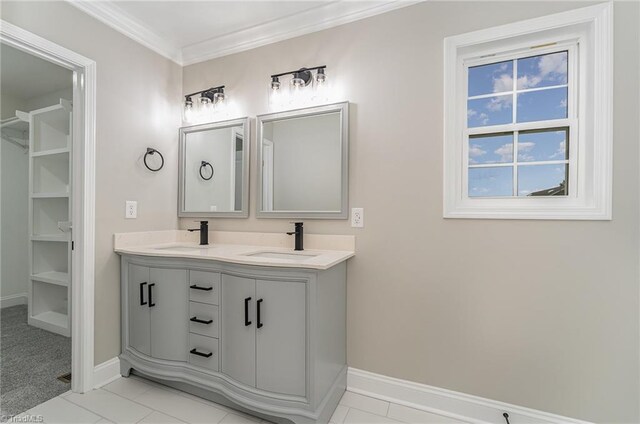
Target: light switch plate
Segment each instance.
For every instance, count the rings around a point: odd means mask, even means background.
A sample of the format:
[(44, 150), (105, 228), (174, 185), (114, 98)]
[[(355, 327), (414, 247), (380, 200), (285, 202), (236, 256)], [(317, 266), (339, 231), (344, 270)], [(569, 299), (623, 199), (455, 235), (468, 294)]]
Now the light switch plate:
[(353, 227), (360, 228), (364, 227), (364, 209), (362, 208), (352, 208), (351, 213), (351, 226)]
[(128, 219), (133, 219), (137, 218), (137, 201), (126, 201), (125, 214), (125, 218)]

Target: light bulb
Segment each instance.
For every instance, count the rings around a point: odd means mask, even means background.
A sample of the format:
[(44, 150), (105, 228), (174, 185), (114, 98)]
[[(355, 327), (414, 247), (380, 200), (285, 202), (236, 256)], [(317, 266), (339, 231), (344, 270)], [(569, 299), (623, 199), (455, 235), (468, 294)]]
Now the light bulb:
[(317, 70), (316, 79), (316, 83), (320, 84), (324, 84), (326, 80), (325, 68), (321, 68)]
[(272, 77), (271, 85), (271, 90), (275, 92), (276, 91), (280, 90), (281, 84), (278, 77)]
[(184, 120), (188, 122), (191, 122), (194, 118), (193, 102), (191, 98), (192, 97), (187, 97), (185, 102), (184, 109)]
[(326, 102), (328, 99), (328, 93), (327, 86), (326, 75), (323, 68), (322, 68), (317, 71), (314, 83), (314, 92), (312, 96), (312, 100), (316, 102)]

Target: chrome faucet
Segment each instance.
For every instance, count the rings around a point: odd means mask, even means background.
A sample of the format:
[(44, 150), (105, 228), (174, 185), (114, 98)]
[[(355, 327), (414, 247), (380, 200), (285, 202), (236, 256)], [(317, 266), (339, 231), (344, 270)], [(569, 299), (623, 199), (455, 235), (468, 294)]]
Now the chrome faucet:
[(303, 222), (294, 222), (295, 227), (295, 231), (293, 232), (288, 232), (285, 234), (291, 235), (295, 235), (295, 249), (293, 250), (300, 251), (304, 250), (303, 247)]
[(195, 221), (200, 223), (200, 228), (192, 229), (187, 229), (188, 232), (200, 231), (200, 245), (208, 245), (208, 231), (209, 233), (208, 225), (208, 221)]

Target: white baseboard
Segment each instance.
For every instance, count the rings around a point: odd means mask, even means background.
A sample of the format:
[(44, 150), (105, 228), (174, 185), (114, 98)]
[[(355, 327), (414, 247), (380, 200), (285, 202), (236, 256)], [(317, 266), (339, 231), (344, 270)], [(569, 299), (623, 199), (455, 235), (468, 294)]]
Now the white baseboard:
[(471, 423), (506, 423), (503, 413), (508, 412), (510, 423), (520, 423), (589, 424), (588, 422), (488, 399), (427, 385), (385, 376), (349, 367), (347, 379), (347, 390), (364, 395)]
[(28, 298), (28, 293), (20, 293), (12, 295), (6, 296), (0, 298), (0, 308), (4, 308), (18, 305), (22, 305), (27, 304)]
[(120, 373), (120, 362), (118, 357), (115, 357), (94, 367), (93, 380), (94, 388), (98, 388), (103, 386), (117, 379), (121, 376)]
[[(481, 424), (506, 423), (502, 413), (508, 412), (511, 423), (538, 424), (591, 424), (589, 422), (488, 399), (423, 384), (377, 374), (349, 367), (347, 377), (347, 390), (356, 393), (467, 422)], [(98, 388), (120, 378), (120, 362), (118, 356), (95, 366), (93, 378), (94, 388)]]

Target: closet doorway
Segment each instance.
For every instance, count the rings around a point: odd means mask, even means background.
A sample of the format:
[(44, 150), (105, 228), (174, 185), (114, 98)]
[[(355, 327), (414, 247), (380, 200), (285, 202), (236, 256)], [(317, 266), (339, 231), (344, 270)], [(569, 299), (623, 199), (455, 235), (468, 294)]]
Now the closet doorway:
[(0, 297), (1, 303), (0, 402), (2, 417), (11, 417), (69, 390), (84, 392), (93, 388), (93, 324), (95, 196), (94, 190), (95, 168), (95, 62), (4, 21), (0, 21), (0, 127), (2, 139), (0, 147)]
[(15, 415), (71, 389), (71, 262), (72, 159), (72, 118), (73, 72), (4, 44), (0, 44), (0, 132), (2, 143), (0, 147), (1, 213), (0, 217), (1, 259), (0, 294), (1, 304), (0, 403), (3, 416)]

